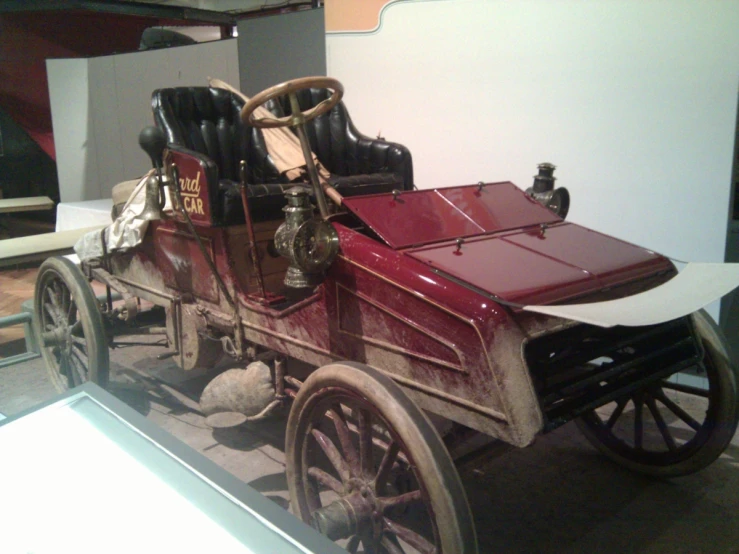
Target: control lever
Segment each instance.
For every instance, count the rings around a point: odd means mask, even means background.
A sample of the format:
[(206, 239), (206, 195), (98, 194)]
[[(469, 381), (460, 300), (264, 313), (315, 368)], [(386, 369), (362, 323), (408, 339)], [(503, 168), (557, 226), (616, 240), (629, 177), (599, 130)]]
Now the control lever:
[(162, 168), (162, 164), (163, 152), (167, 145), (166, 137), (163, 131), (157, 127), (153, 126), (147, 126), (139, 133), (139, 143), (141, 147), (149, 156), (155, 169), (160, 173)]
[(162, 162), (164, 151), (167, 145), (166, 136), (162, 130), (153, 126), (147, 126), (139, 133), (139, 143), (141, 147), (149, 156), (156, 171), (156, 175), (152, 175), (147, 179), (146, 190), (145, 207), (139, 217), (146, 220), (156, 220), (161, 219), (161, 210), (163, 210), (166, 202), (164, 187), (165, 185), (162, 172)]

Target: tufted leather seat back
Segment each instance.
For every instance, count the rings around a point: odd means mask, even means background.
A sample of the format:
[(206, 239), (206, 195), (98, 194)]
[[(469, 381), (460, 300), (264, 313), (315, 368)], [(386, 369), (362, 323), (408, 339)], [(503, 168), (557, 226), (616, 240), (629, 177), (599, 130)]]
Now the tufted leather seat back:
[(220, 180), (239, 181), (239, 161), (246, 160), (249, 168), (248, 181), (253, 182), (276, 182), (281, 180), (277, 170), (269, 159), (265, 146), (260, 149), (258, 143), (263, 141), (258, 131), (243, 124), (239, 116), (244, 101), (224, 89), (204, 87), (180, 87), (156, 90), (152, 97), (152, 108), (157, 126), (165, 131), (167, 142), (207, 155), (218, 167)]
[[(152, 107), (156, 124), (165, 132), (168, 143), (200, 153), (211, 159), (218, 168), (218, 183), (216, 189), (211, 191), (214, 207), (214, 223), (226, 225), (244, 223), (244, 217), (238, 185), (240, 160), (246, 160), (248, 193), (253, 217), (257, 220), (282, 217), (282, 207), (285, 203), (283, 191), (288, 183), (287, 178), (279, 173), (267, 150), (262, 131), (243, 124), (239, 115), (244, 101), (227, 90), (207, 87), (180, 87), (155, 90), (152, 96)], [(409, 150), (401, 145), (364, 136), (354, 126), (344, 105), (341, 101), (329, 112), (311, 121), (306, 126), (311, 148), (321, 162), (331, 173), (331, 183), (342, 195), (367, 194), (387, 192), (393, 189), (410, 190), (413, 186), (412, 160)], [(328, 97), (326, 89), (306, 89), (297, 93), (301, 110), (309, 109)], [(269, 101), (265, 107), (279, 117), (291, 113), (287, 97)]]
[[(331, 111), (305, 124), (312, 150), (324, 166), (335, 176), (364, 176), (378, 173), (395, 174), (400, 180), (396, 188), (410, 191), (413, 187), (413, 176), (411, 155), (408, 149), (402, 145), (364, 136), (355, 127), (343, 102), (339, 102)], [(328, 89), (305, 89), (297, 92), (299, 107), (304, 111), (313, 107), (330, 96)], [(282, 97), (265, 106), (280, 117), (291, 114), (288, 97)]]
[(238, 118), (238, 109), (229, 92), (201, 87), (188, 87), (190, 88), (165, 89), (157, 91), (152, 100), (152, 106), (157, 125), (165, 131), (168, 142), (208, 155), (217, 165), (222, 176), (233, 179), (236, 175), (233, 160), (238, 150), (245, 151), (245, 129)]

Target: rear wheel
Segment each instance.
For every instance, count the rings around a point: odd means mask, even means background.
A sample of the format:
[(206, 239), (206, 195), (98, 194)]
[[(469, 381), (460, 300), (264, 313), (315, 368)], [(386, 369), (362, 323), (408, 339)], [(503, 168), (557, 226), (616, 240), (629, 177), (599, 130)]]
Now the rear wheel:
[(689, 474), (708, 466), (726, 449), (736, 430), (739, 413), (737, 402), (737, 369), (731, 358), (725, 341), (716, 326), (704, 310), (693, 315), (697, 334), (701, 338), (705, 352), (702, 367), (696, 368), (689, 377), (678, 374), (641, 389), (582, 416), (576, 423), (589, 441), (609, 458), (632, 470), (654, 476), (671, 477)]
[(102, 316), (98, 308), (95, 296), (87, 280), (78, 267), (65, 258), (49, 258), (41, 265), (36, 281), (34, 303), (34, 324), (41, 354), (45, 362), (52, 382), (59, 391), (64, 391), (91, 380), (102, 387), (107, 387), (109, 372), (109, 354)]
[(384, 554), (419, 553), (453, 554), (477, 552), (475, 531), (465, 493), (456, 470), (436, 430), (416, 404), (388, 377), (366, 366), (347, 362), (331, 364), (316, 370), (301, 387), (290, 412), (286, 439), (287, 473), (292, 506), (296, 515), (352, 552)]

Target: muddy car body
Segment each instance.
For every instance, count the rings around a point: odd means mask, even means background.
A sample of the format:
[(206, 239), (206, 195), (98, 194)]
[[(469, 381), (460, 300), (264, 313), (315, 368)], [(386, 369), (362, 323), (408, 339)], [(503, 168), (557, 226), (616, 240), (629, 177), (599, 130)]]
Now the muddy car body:
[[(465, 496), (449, 453), (459, 438), (478, 431), (510, 446), (525, 447), (541, 434), (575, 418), (589, 439), (611, 458), (639, 472), (667, 476), (686, 474), (706, 466), (721, 453), (734, 433), (737, 418), (735, 370), (719, 333), (703, 313), (651, 326), (603, 328), (522, 310), (525, 305), (592, 302), (629, 296), (658, 286), (676, 275), (675, 266), (663, 256), (563, 220), (536, 197), (509, 183), (481, 183), (440, 189), (398, 190), (339, 198), (339, 206), (325, 210), (324, 187), (314, 180), (312, 190), (286, 187), (287, 207), (265, 217), (242, 169), (241, 198), (245, 222), (228, 225), (218, 205), (218, 165), (206, 155), (169, 143), (152, 155), (161, 162), (161, 178), (152, 185), (170, 189), (172, 209), (146, 204), (154, 212), (141, 244), (84, 261), (80, 271), (62, 260), (49, 260), (38, 275), (37, 304), (38, 330), (45, 342), (44, 355), (53, 377), (62, 389), (87, 378), (107, 384), (107, 348), (119, 335), (142, 331), (167, 335), (170, 356), (185, 370), (213, 365), (224, 351), (248, 368), (235, 375), (220, 374), (212, 382), (226, 391), (250, 386), (254, 360), (268, 368), (261, 378), (271, 391), (258, 407), (219, 397), (205, 410), (216, 424), (250, 422), (292, 402), (286, 446), (290, 490), (295, 514), (356, 553), (361, 543), (366, 552), (476, 552), (475, 533)], [(674, 395), (698, 398), (706, 406), (700, 417), (686, 413)], [(685, 371), (698, 375), (708, 387), (679, 384), (672, 376)], [(100, 303), (89, 290), (88, 280), (97, 280), (108, 288), (107, 299)], [(676, 419), (692, 433), (678, 440), (669, 427)], [(273, 96), (295, 94), (288, 82), (267, 91)], [(419, 528), (404, 522), (410, 512), (425, 515)], [(430, 413), (452, 423), (437, 430), (427, 419)], [(293, 374), (292, 360), (314, 369)], [(631, 414), (624, 437), (619, 419)], [(287, 122), (304, 126), (313, 114)], [(312, 200), (320, 204), (321, 217), (313, 216)], [(243, 121), (259, 126), (248, 112)], [(74, 354), (83, 343), (85, 356)]]

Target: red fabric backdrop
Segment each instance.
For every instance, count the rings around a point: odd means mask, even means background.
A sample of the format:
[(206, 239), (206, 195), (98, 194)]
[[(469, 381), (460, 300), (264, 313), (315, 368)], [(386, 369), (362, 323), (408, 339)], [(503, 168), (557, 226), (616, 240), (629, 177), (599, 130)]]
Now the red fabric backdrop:
[(59, 12), (46, 12), (0, 13), (0, 105), (14, 120), (20, 124), (51, 158), (55, 159), (49, 96), (45, 60), (51, 58), (89, 57), (137, 50), (142, 32), (147, 27), (173, 23), (144, 17), (69, 11)]

